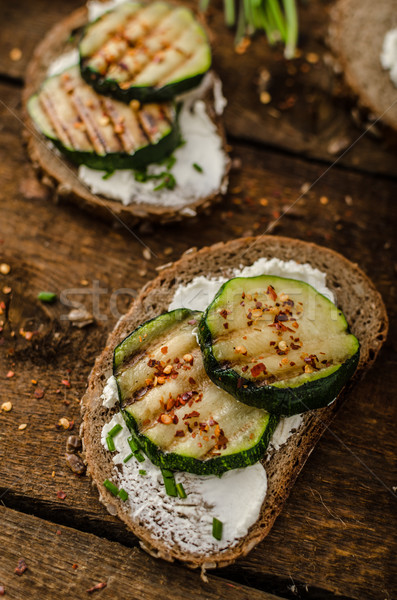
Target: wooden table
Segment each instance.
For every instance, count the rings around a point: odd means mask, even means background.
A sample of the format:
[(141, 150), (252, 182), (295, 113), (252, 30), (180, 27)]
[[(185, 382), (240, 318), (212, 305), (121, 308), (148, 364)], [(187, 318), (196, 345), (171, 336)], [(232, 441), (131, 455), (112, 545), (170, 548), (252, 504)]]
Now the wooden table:
[[(87, 598), (87, 590), (104, 581), (108, 586), (95, 592), (98, 598), (253, 599), (287, 598), (324, 599), (336, 597), (382, 600), (396, 598), (396, 432), (396, 307), (396, 199), (395, 142), (380, 131), (363, 134), (354, 106), (328, 65), (331, 59), (324, 44), (328, 3), (314, 0), (301, 7), (302, 57), (287, 65), (279, 49), (270, 50), (259, 39), (241, 56), (233, 51), (233, 35), (224, 28), (220, 9), (211, 11), (215, 60), (229, 102), (225, 118), (234, 164), (228, 196), (208, 215), (165, 227), (143, 224), (131, 233), (116, 224), (101, 222), (66, 203), (55, 203), (49, 190), (36, 180), (22, 143), (21, 93), (26, 65), (35, 46), (52, 24), (78, 6), (80, 0), (16, 0), (1, 5), (0, 70), (0, 118), (2, 142), (0, 146), (0, 262), (11, 266), (10, 274), (0, 275), (0, 300), (9, 306), (10, 325), (0, 335), (1, 353), (0, 378), (1, 402), (11, 401), (11, 412), (0, 411), (0, 584), (10, 599)], [(200, 580), (199, 573), (153, 559), (140, 550), (136, 538), (101, 506), (88, 478), (75, 476), (64, 463), (65, 442), (70, 432), (56, 426), (64, 416), (79, 430), (79, 402), (90, 370), (117, 318), (109, 305), (113, 290), (126, 288), (116, 301), (120, 315), (142, 285), (155, 276), (157, 266), (176, 258), (193, 245), (200, 246), (268, 230), (330, 246), (361, 265), (384, 296), (392, 325), (389, 339), (370, 374), (353, 391), (313, 453), (268, 538), (234, 566), (210, 574), (208, 585)], [(100, 286), (99, 306), (102, 316), (94, 325), (79, 330), (64, 319), (70, 309), (65, 302), (79, 302), (92, 311), (94, 286)], [(41, 289), (63, 293), (64, 304), (41, 305), (35, 297)], [(261, 104), (258, 87), (269, 70), (271, 103)], [(28, 570), (20, 576), (13, 572), (22, 557)], [(151, 246), (151, 259), (143, 254), (144, 245)], [(30, 340), (22, 332), (37, 331)], [(292, 204), (292, 208), (279, 220), (279, 216)]]

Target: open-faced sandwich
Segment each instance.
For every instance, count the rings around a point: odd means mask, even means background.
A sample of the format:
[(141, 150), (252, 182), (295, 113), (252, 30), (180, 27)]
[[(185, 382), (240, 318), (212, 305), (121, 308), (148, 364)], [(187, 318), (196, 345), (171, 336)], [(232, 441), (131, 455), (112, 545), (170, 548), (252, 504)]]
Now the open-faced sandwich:
[(357, 97), (361, 106), (370, 111), (372, 117), (380, 117), (383, 122), (397, 131), (397, 7), (394, 0), (380, 0), (375, 3), (370, 0), (337, 0), (331, 11), (331, 24), (329, 32), (329, 40), (346, 82)]
[(188, 8), (158, 0), (148, 3), (126, 0), (122, 2), (91, 2), (54, 27), (39, 46), (28, 69), (24, 96), (29, 152), (34, 162), (57, 186), (59, 193), (104, 216), (115, 215), (130, 223), (142, 216), (165, 221), (194, 215), (226, 191), (229, 162), (220, 118), (225, 104), (219, 79), (211, 69), (211, 49), (204, 27)]
[(186, 253), (177, 263), (167, 266), (152, 283), (147, 284), (126, 315), (119, 321), (95, 365), (82, 403), (83, 415), (82, 434), (87, 468), (99, 491), (101, 501), (139, 537), (144, 550), (170, 561), (179, 559), (194, 567), (211, 568), (225, 565), (251, 550), (269, 531), (291, 489), (297, 475), (341, 403), (341, 391), (351, 378), (359, 378), (375, 359), (387, 333), (387, 317), (381, 297), (361, 270), (331, 250), (288, 238), (265, 236), (241, 239)]

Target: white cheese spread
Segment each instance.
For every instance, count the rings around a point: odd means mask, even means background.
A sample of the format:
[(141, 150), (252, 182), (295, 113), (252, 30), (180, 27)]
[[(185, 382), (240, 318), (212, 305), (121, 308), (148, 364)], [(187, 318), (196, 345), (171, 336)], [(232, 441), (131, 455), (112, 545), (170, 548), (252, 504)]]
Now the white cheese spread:
[[(181, 471), (175, 475), (176, 483), (182, 483), (188, 498), (182, 499), (168, 496), (165, 490), (161, 471), (146, 458), (144, 462), (138, 462), (134, 457), (124, 464), (123, 460), (132, 453), (127, 441), (130, 434), (125, 424), (121, 413), (117, 413), (102, 429), (102, 443), (107, 449), (106, 436), (115, 424), (121, 424), (124, 428), (113, 438), (117, 452), (113, 456), (114, 468), (111, 479), (119, 488), (123, 488), (129, 495), (127, 500), (132, 518), (136, 519), (152, 533), (153, 537), (171, 545), (177, 544), (182, 551), (201, 555), (211, 553), (232, 547), (247, 533), (248, 529), (258, 518), (267, 487), (266, 473), (260, 463), (246, 468), (226, 472), (221, 478), (214, 476), (199, 476)], [(222, 539), (218, 541), (212, 535), (212, 524), (214, 516), (223, 523)], [(138, 472), (145, 471), (144, 475)]]
[(390, 71), (389, 75), (391, 80), (393, 84), (397, 87), (397, 27), (387, 32), (384, 38), (382, 50), (380, 57), (380, 59), (383, 69)]

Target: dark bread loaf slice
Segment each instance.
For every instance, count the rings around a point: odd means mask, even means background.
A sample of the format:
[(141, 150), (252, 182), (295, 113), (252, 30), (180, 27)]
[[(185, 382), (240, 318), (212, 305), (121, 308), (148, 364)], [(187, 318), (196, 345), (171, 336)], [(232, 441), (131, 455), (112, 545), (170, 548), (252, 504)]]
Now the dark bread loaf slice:
[[(87, 7), (85, 6), (74, 12), (54, 26), (37, 47), (27, 69), (25, 87), (23, 93), (24, 119), (28, 153), (39, 175), (54, 187), (57, 197), (70, 201), (106, 220), (116, 219), (131, 227), (142, 219), (157, 221), (164, 223), (194, 216), (198, 213), (209, 208), (211, 204), (220, 200), (227, 187), (230, 161), (227, 161), (219, 189), (209, 196), (196, 199), (179, 206), (168, 206), (141, 202), (124, 205), (119, 201), (100, 195), (93, 194), (89, 189), (77, 176), (77, 168), (51, 147), (46, 138), (37, 132), (26, 108), (28, 100), (38, 89), (47, 76), (48, 69), (56, 58), (77, 47), (82, 29), (87, 23), (88, 19)], [(226, 155), (226, 139), (221, 116), (216, 113), (215, 106), (214, 87), (209, 86), (203, 96), (209, 116), (215, 125)], [(213, 80), (217, 81), (217, 76), (213, 74)]]
[(397, 27), (397, 8), (395, 0), (379, 0), (375, 2), (368, 0), (338, 0), (331, 12), (331, 22), (329, 30), (329, 41), (333, 51), (342, 69), (346, 82), (357, 96), (361, 105), (371, 111), (385, 123), (397, 131), (397, 89), (392, 83), (388, 70), (383, 70), (380, 59), (385, 34), (391, 29)]
[(258, 520), (249, 530), (248, 534), (233, 547), (210, 555), (187, 554), (176, 544), (171, 546), (160, 539), (155, 539), (145, 526), (144, 519), (132, 519), (121, 502), (109, 494), (102, 484), (105, 479), (111, 476), (113, 465), (110, 453), (101, 446), (101, 432), (103, 425), (109, 421), (114, 411), (103, 407), (100, 397), (106, 381), (112, 371), (112, 355), (114, 347), (129, 333), (146, 320), (166, 311), (178, 286), (189, 282), (194, 278), (201, 275), (212, 277), (231, 276), (234, 268), (251, 264), (261, 257), (307, 262), (327, 274), (327, 286), (334, 292), (337, 304), (343, 311), (354, 334), (361, 343), (361, 355), (355, 380), (373, 363), (387, 335), (388, 321), (382, 298), (366, 275), (356, 266), (334, 251), (313, 244), (282, 237), (264, 236), (255, 238), (242, 238), (226, 243), (220, 243), (197, 251), (193, 249), (186, 252), (178, 262), (166, 266), (154, 281), (147, 284), (129, 310), (117, 324), (107, 341), (106, 347), (96, 362), (90, 377), (87, 391), (82, 400), (83, 425), (82, 434), (89, 473), (99, 490), (101, 499), (112, 514), (117, 514), (140, 539), (142, 547), (154, 555), (170, 561), (178, 559), (192, 567), (213, 568), (227, 565), (248, 552), (268, 534), (287, 497), (302, 467), (325, 429), (331, 422), (342, 401), (343, 392), (335, 403), (327, 408), (306, 413), (299, 429), (289, 441), (271, 455), (265, 464), (268, 480), (268, 491)]

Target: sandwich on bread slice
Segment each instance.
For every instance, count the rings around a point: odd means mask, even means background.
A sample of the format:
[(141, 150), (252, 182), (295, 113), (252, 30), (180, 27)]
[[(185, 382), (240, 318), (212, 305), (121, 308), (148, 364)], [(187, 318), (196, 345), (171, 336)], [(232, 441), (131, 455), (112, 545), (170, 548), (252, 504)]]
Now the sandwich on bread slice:
[[(361, 106), (371, 112), (371, 118), (381, 118), (382, 122), (397, 131), (397, 15), (396, 4), (391, 0), (380, 0), (374, 3), (369, 0), (337, 0), (331, 11), (331, 21), (329, 29), (329, 42), (347, 84), (357, 98)], [(394, 82), (393, 79), (393, 63), (394, 65)]]
[[(153, 555), (169, 561), (180, 560), (192, 567), (205, 569), (224, 566), (245, 555), (268, 534), (308, 456), (332, 420), (346, 393), (341, 390), (348, 377), (330, 389), (332, 373), (349, 370), (347, 388), (372, 365), (387, 335), (388, 321), (383, 301), (370, 280), (356, 265), (329, 249), (296, 240), (274, 236), (244, 238), (185, 253), (179, 261), (166, 267), (153, 282), (147, 284), (124, 317), (118, 322), (92, 372), (82, 404), (82, 438), (88, 471), (99, 491), (100, 499), (112, 514), (117, 514), (140, 539), (142, 548)], [(280, 371), (301, 359), (299, 374), (292, 370), (283, 383)], [(338, 354), (344, 345), (343, 355), (328, 354), (321, 327), (326, 320), (327, 340)], [(230, 285), (233, 289), (229, 296), (236, 310), (218, 306)], [(316, 308), (307, 329), (301, 316), (309, 306)], [(240, 317), (247, 310), (249, 319), (239, 340)], [(228, 332), (229, 348), (219, 350), (224, 337), (223, 330)], [(235, 387), (230, 369), (240, 371)], [(256, 382), (253, 403), (249, 397), (254, 378)], [(224, 357), (223, 368), (210, 362)], [(207, 328), (212, 330), (214, 343), (209, 344)], [(284, 400), (287, 391), (294, 402)], [(204, 356), (209, 346), (213, 357)], [(245, 363), (252, 358), (248, 371)], [(310, 346), (300, 345), (306, 339)]]
[(28, 68), (24, 93), (25, 120), (29, 154), (40, 173), (53, 183), (59, 196), (67, 198), (107, 219), (116, 217), (131, 225), (143, 217), (164, 222), (195, 216), (199, 210), (206, 209), (226, 191), (230, 164), (222, 122), (222, 114), (225, 103), (220, 80), (211, 69), (211, 50), (205, 28), (188, 8), (157, 0), (147, 4), (127, 1), (115, 4), (91, 2), (56, 25), (39, 45)]

